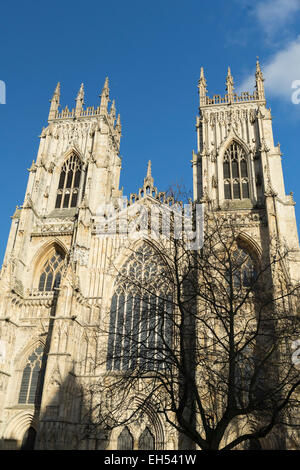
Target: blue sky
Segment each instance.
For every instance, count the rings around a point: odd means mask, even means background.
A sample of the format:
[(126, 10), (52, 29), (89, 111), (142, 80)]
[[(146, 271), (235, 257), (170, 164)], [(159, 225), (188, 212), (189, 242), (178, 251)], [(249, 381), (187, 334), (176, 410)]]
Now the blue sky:
[[(81, 82), (85, 84), (85, 105), (98, 105), (100, 92), (106, 76), (110, 79), (111, 98), (115, 98), (117, 110), (121, 114), (122, 128), (121, 153), (123, 160), (121, 180), (125, 195), (136, 191), (145, 176), (148, 160), (152, 159), (152, 171), (157, 188), (163, 190), (176, 181), (191, 187), (191, 155), (196, 146), (195, 119), (198, 109), (197, 83), (201, 65), (205, 70), (209, 94), (225, 93), (226, 66), (230, 65), (237, 89), (254, 88), (255, 56), (259, 56), (266, 79), (266, 92), (269, 106), (272, 108), (275, 144), (281, 142), (286, 193), (293, 191), (296, 202), (300, 200), (299, 175), (299, 149), (300, 105), (292, 103), (292, 82), (300, 79), (300, 25), (300, 0), (225, 1), (221, 0), (171, 0), (84, 1), (53, 0), (47, 3), (27, 0), (2, 3), (0, 22), (1, 63), (0, 77), (6, 84), (6, 105), (0, 104), (0, 145), (2, 161), (2, 183), (0, 187), (2, 206), (2, 222), (0, 228), (0, 257), (3, 258), (10, 225), (10, 218), (17, 204), (22, 205), (28, 176), (27, 169), (36, 157), (41, 129), (46, 126), (50, 100), (57, 81), (61, 81), (61, 104), (72, 107)], [(300, 209), (296, 205), (296, 215), (300, 222)]]

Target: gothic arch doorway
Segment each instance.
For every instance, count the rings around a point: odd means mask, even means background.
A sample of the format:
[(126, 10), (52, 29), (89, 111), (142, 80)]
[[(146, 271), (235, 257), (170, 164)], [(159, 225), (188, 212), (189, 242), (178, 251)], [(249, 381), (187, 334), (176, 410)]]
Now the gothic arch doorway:
[(36, 435), (36, 431), (31, 425), (24, 434), (20, 450), (33, 450), (35, 445)]

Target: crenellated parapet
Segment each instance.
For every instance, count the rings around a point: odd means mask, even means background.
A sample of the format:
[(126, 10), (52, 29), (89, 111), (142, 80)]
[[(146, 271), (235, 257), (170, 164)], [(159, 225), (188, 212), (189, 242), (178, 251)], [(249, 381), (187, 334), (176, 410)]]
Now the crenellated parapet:
[(63, 120), (70, 119), (75, 120), (83, 118), (89, 118), (94, 117), (99, 118), (100, 116), (107, 117), (107, 121), (117, 134), (121, 133), (120, 115), (117, 115), (116, 111), (115, 100), (113, 100), (110, 109), (108, 109), (109, 100), (109, 91), (108, 78), (106, 78), (104, 86), (100, 96), (101, 100), (99, 106), (89, 106), (84, 109), (84, 86), (82, 82), (79, 91), (75, 100), (76, 104), (75, 108), (70, 109), (67, 105), (63, 108), (61, 108), (60, 99), (60, 83), (57, 84), (52, 98), (50, 102), (51, 104), (48, 119), (49, 122), (57, 120)]

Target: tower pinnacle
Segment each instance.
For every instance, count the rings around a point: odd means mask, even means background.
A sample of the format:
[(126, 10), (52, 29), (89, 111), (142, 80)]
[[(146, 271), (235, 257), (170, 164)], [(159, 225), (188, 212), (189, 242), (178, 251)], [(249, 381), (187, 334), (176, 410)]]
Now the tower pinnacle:
[(109, 81), (108, 77), (106, 77), (104, 85), (102, 91), (100, 95), (101, 100), (100, 107), (102, 112), (107, 113), (107, 108), (109, 100)]
[(151, 160), (148, 161), (147, 174), (146, 176), (147, 178), (152, 177), (151, 170)]
[(263, 73), (262, 73), (259, 61), (259, 59), (257, 56), (256, 67), (256, 74), (255, 72), (256, 85), (255, 85), (258, 96), (258, 99), (264, 100), (265, 99), (264, 84), (264, 80)]
[(206, 100), (207, 86), (205, 77), (203, 67), (201, 67), (200, 76), (198, 83), (199, 93), (200, 102), (200, 106), (205, 104)]
[(76, 99), (75, 116), (80, 116), (84, 103), (84, 87), (83, 82), (81, 85)]
[(151, 167), (151, 160), (148, 161), (147, 172), (146, 177), (144, 179), (144, 187), (149, 186), (152, 188), (154, 183), (154, 180), (152, 176)]
[(51, 100), (50, 101), (50, 108), (49, 113), (48, 120), (54, 119), (60, 105), (60, 82), (58, 82), (55, 89)]
[(116, 113), (115, 100), (113, 100), (111, 105), (110, 112), (110, 116), (112, 124), (114, 125), (115, 120), (116, 116)]
[(233, 102), (233, 98), (234, 84), (233, 78), (231, 74), (231, 70), (229, 66), (228, 69), (226, 80), (226, 89), (228, 97), (228, 101), (229, 103)]
[(115, 127), (118, 132), (121, 132), (121, 123), (120, 114), (118, 114), (117, 118), (116, 125)]

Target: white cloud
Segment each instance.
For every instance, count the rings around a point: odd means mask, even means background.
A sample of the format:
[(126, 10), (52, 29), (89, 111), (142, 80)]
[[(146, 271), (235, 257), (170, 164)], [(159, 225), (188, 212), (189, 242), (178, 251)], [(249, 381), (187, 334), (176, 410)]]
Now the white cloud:
[(267, 35), (271, 36), (276, 33), (279, 29), (283, 27), (293, 19), (295, 14), (300, 8), (300, 0), (264, 0), (257, 3), (255, 7), (253, 12), (260, 24), (267, 34)]
[[(296, 86), (300, 79), (300, 36), (293, 40), (290, 39), (288, 43), (286, 41), (291, 32), (288, 26), (294, 21), (296, 16), (300, 13), (300, 0), (261, 0), (253, 4), (252, 13), (258, 22), (261, 29), (265, 34), (268, 41), (277, 42), (277, 48), (280, 42), (282, 46), (279, 51), (272, 56), (270, 60), (265, 63), (261, 63), (265, 81), (266, 96), (279, 98), (292, 102), (293, 97), (299, 94)], [(255, 83), (255, 73), (253, 70), (253, 74), (245, 78), (241, 85), (237, 88), (237, 92), (246, 91), (253, 91)]]
[[(265, 87), (267, 98), (272, 96), (290, 101), (292, 100), (292, 96), (295, 91), (292, 86), (295, 81), (300, 80), (300, 35), (296, 40), (291, 42), (283, 49), (275, 54), (271, 60), (263, 66), (261, 63), (262, 69), (265, 79)], [(252, 75), (248, 76), (237, 89), (238, 92), (245, 91), (252, 91), (255, 83), (254, 71)]]

